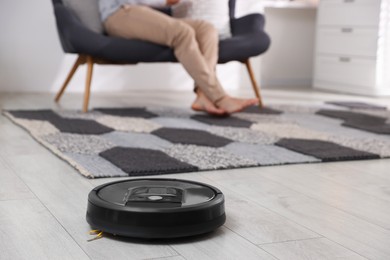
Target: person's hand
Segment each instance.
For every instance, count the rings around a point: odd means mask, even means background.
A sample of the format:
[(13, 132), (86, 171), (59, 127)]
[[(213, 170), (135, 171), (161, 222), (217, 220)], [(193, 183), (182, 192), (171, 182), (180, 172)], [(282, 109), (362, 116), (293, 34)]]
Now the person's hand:
[(167, 5), (172, 6), (170, 5), (174, 5), (180, 2), (180, 0), (167, 0)]

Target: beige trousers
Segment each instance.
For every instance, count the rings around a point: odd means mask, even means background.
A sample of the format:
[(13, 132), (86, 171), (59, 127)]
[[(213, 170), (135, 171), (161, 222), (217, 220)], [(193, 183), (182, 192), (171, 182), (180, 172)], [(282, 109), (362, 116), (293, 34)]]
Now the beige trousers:
[(211, 101), (214, 102), (222, 98), (225, 93), (216, 75), (215, 69), (218, 58), (218, 33), (212, 25), (204, 21), (199, 20), (181, 19), (176, 19), (145, 6), (133, 5), (135, 6), (124, 6), (113, 14), (105, 21), (104, 26), (106, 31), (109, 35), (132, 39), (138, 39), (168, 46), (174, 49), (175, 56), (194, 80), (196, 84)]

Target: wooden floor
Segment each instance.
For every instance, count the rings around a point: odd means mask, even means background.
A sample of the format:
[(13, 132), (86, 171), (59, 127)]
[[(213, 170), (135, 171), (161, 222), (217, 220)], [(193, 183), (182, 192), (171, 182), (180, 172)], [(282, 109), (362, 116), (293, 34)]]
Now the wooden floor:
[[(227, 223), (214, 233), (199, 237), (166, 241), (142, 241), (109, 236), (92, 242), (87, 242), (89, 227), (85, 219), (87, 195), (94, 186), (116, 179), (102, 179), (90, 180), (83, 177), (68, 164), (59, 159), (32, 139), (25, 131), (11, 123), (8, 119), (0, 115), (0, 259), (167, 259), (171, 260), (190, 259), (390, 259), (390, 160), (378, 160), (266, 167), (170, 175), (175, 177), (205, 182), (219, 187), (226, 196)], [(160, 89), (155, 91), (137, 91), (125, 94), (92, 94), (91, 106), (132, 106), (159, 105), (188, 107), (193, 97), (190, 92), (168, 92)], [(60, 107), (52, 103), (53, 95), (45, 94), (4, 94), (0, 95), (0, 109), (41, 108), (81, 109), (82, 96), (65, 94)], [(308, 90), (266, 90), (264, 94), (266, 104), (285, 103), (307, 104), (314, 103), (318, 104), (324, 100), (362, 100), (390, 105), (390, 99), (375, 99), (336, 95)], [(246, 91), (243, 96), (250, 96)]]

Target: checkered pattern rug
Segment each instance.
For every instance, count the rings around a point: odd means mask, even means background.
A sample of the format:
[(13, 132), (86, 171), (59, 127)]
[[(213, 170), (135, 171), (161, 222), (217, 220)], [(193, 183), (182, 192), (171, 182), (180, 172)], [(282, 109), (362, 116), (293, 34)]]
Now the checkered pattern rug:
[(353, 102), (334, 102), (317, 106), (304, 106), (274, 105), (261, 110), (257, 107), (253, 107), (229, 117), (214, 117), (184, 109), (162, 107), (98, 108), (86, 113), (73, 111), (33, 110), (12, 110), (2, 112), (15, 123), (28, 131), (36, 140), (58, 156), (73, 166), (83, 175), (89, 178), (106, 177), (151, 175), (272, 165), (386, 158), (390, 157), (390, 112), (384, 108)]

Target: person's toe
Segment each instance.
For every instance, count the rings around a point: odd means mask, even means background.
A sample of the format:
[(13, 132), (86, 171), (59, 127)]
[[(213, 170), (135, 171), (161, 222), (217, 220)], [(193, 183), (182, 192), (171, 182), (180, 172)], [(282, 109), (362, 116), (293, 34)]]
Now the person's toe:
[(208, 107), (207, 109), (206, 107), (206, 112), (212, 115), (223, 115), (227, 113), (222, 109), (214, 107)]

